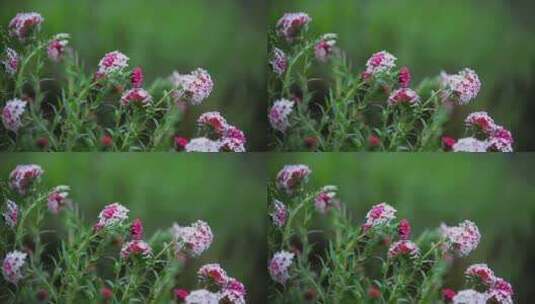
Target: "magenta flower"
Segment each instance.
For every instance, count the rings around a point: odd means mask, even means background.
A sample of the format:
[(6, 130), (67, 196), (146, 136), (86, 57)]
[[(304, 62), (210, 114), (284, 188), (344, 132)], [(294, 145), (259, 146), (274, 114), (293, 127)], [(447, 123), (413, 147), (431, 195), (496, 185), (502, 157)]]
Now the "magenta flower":
[(442, 147), (444, 151), (452, 151), (453, 149), (453, 147), (457, 141), (455, 138), (448, 136), (442, 136), (441, 140), (442, 144)]
[(215, 134), (220, 135), (224, 133), (228, 126), (226, 119), (218, 112), (213, 111), (215, 112), (208, 112), (204, 113), (198, 118), (197, 122), (199, 126), (203, 127), (207, 127), (212, 130)]
[(319, 213), (323, 214), (327, 213), (330, 209), (335, 208), (340, 208), (340, 202), (336, 195), (338, 190), (336, 186), (329, 185), (323, 187), (319, 193), (315, 196), (314, 201), (315, 208)]
[(141, 67), (137, 67), (132, 71), (131, 78), (131, 83), (133, 88), (140, 88), (143, 86), (144, 76)]
[(288, 211), (286, 206), (280, 201), (275, 199), (274, 201), (273, 199), (273, 212), (270, 214), (274, 225), (279, 228), (284, 226), (286, 223), (288, 215)]
[(99, 231), (106, 228), (120, 224), (124, 221), (128, 219), (129, 209), (118, 203), (113, 203), (104, 207), (104, 208), (100, 213), (98, 217), (99, 219), (97, 223), (94, 226), (95, 231)]
[(272, 53), (272, 57), (270, 61), (270, 64), (272, 68), (274, 73), (280, 76), (287, 70), (288, 66), (288, 59), (286, 55), (281, 49), (277, 48), (273, 48)]
[(396, 90), (392, 92), (388, 99), (388, 104), (392, 106), (399, 104), (405, 103), (408, 104), (413, 104), (419, 102), (420, 99), (418, 95), (414, 90), (407, 88), (402, 88)]
[(219, 293), (219, 297), (220, 303), (237, 304), (245, 304), (245, 297), (238, 292), (234, 290), (229, 289), (225, 289), (220, 292)]
[(441, 75), (444, 88), (447, 92), (446, 96), (453, 97), (455, 101), (462, 105), (467, 103), (472, 100), (476, 98), (479, 92), (481, 87), (481, 83), (479, 78), (477, 74), (471, 69), (465, 68), (457, 74), (449, 75), (443, 72)]
[(243, 283), (238, 280), (234, 278), (229, 278), (226, 286), (225, 287), (226, 290), (230, 290), (233, 291), (240, 296), (244, 298), (246, 295), (246, 289)]
[(61, 33), (56, 35), (55, 36), (51, 41), (49, 41), (47, 48), (47, 52), (49, 59), (55, 62), (60, 62), (63, 57), (67, 49), (67, 46), (69, 42), (70, 35), (65, 33)]
[(487, 151), (506, 152), (513, 152), (513, 148), (512, 146), (514, 142), (511, 132), (505, 128), (496, 124), (490, 134), (490, 139), (488, 140), (488, 144)]
[(228, 283), (229, 278), (225, 270), (218, 264), (214, 263), (215, 264), (208, 264), (204, 265), (199, 269), (197, 274), (200, 282), (211, 284), (214, 284), (221, 288), (225, 287)]
[(22, 195), (26, 195), (31, 186), (40, 179), (41, 176), (44, 172), (40, 166), (32, 164), (28, 165), (19, 165), (10, 173), (9, 180), (10, 188), (15, 191)]
[(114, 51), (108, 53), (103, 57), (99, 63), (97, 72), (96, 73), (97, 78), (108, 76), (113, 73), (121, 71), (128, 67), (128, 63), (129, 59), (126, 55), (118, 51)]
[(469, 278), (482, 283), (490, 287), (494, 283), (495, 279), (494, 272), (485, 264), (473, 264), (465, 271), (465, 275)]
[(123, 106), (127, 106), (130, 104), (134, 103), (142, 105), (146, 105), (152, 101), (152, 98), (150, 94), (145, 90), (141, 88), (134, 88), (127, 91), (122, 95), (121, 99), (121, 103)]
[(47, 200), (47, 206), (50, 212), (54, 214), (58, 214), (62, 209), (72, 204), (72, 201), (68, 198), (70, 189), (70, 187), (65, 185), (61, 185), (54, 188), (49, 194)]
[(200, 105), (205, 99), (209, 97), (213, 89), (214, 84), (210, 76), (206, 70), (199, 68), (188, 74), (180, 74), (176, 71), (171, 75), (170, 80), (176, 89), (173, 93), (173, 96), (176, 102), (188, 102), (194, 105)]
[(26, 108), (27, 102), (23, 101), (19, 99), (14, 99), (9, 101), (8, 101), (2, 111), (2, 121), (5, 128), (14, 132), (17, 133), (19, 129), (23, 126), (22, 117), (24, 113)]
[(308, 181), (308, 178), (312, 171), (305, 165), (286, 165), (277, 175), (276, 179), (277, 181), (277, 189), (285, 191), (288, 195), (292, 195), (300, 186)]
[(147, 257), (151, 255), (152, 251), (151, 247), (145, 241), (141, 240), (132, 240), (123, 245), (122, 250), (121, 248), (120, 254), (121, 258), (126, 259), (133, 255), (136, 256)]
[(196, 258), (209, 248), (213, 240), (213, 235), (209, 225), (203, 221), (199, 220), (189, 226), (180, 226), (177, 224), (173, 224), (172, 231), (175, 242), (175, 250), (177, 255), (186, 254)]
[(513, 302), (512, 298), (514, 294), (513, 288), (510, 283), (501, 278), (496, 277), (491, 288), (487, 293), (488, 300), (496, 303), (503, 304), (512, 304)]
[(401, 256), (406, 256), (412, 258), (417, 257), (419, 254), (419, 250), (418, 246), (414, 243), (410, 241), (406, 240), (401, 240), (396, 242), (391, 245), (388, 251), (388, 257), (391, 258), (395, 258)]
[(14, 202), (8, 199), (6, 199), (6, 207), (3, 213), (2, 214), (5, 222), (10, 228), (14, 229), (18, 222), (19, 215), (20, 211), (18, 205)]
[(398, 233), (401, 240), (407, 240), (410, 238), (411, 230), (411, 226), (408, 220), (406, 219), (402, 219), (399, 224), (398, 227)]
[(184, 301), (189, 294), (190, 293), (187, 289), (179, 288), (175, 288), (174, 291), (175, 296), (176, 300), (183, 301)]
[(19, 39), (19, 41), (23, 42), (31, 35), (35, 32), (39, 31), (44, 20), (44, 18), (40, 14), (33, 12), (28, 13), (18, 13), (10, 22), (8, 26), (10, 36), (15, 37)]
[(386, 224), (397, 217), (395, 217), (396, 209), (384, 202), (372, 206), (372, 207), (368, 212), (366, 216), (366, 220), (363, 226), (364, 232), (371, 228)]
[(331, 57), (335, 51), (335, 47), (337, 40), (337, 34), (332, 33), (328, 33), (323, 35), (318, 42), (314, 45), (314, 53), (317, 60), (321, 62), (327, 62)]
[(14, 284), (16, 284), (23, 278), (23, 274), (22, 269), (25, 264), (25, 260), (28, 254), (15, 250), (7, 254), (3, 261), (2, 270), (3, 275), (6, 280)]
[(1, 61), (2, 65), (3, 64), (8, 75), (13, 76), (15, 75), (18, 70), (18, 69), (21, 59), (17, 52), (11, 48), (7, 47), (5, 50), (5, 55), (4, 60)]
[(235, 138), (222, 138), (219, 142), (219, 152), (246, 152), (245, 145), (244, 147), (244, 142), (239, 139)]
[(283, 250), (276, 253), (271, 260), (269, 264), (268, 270), (272, 279), (277, 282), (282, 283), (280, 284), (285, 284), (289, 277), (289, 269), (293, 262), (294, 254)]
[(271, 125), (273, 129), (277, 130), (284, 133), (290, 125), (289, 117), (293, 110), (294, 102), (286, 99), (281, 99), (276, 101), (270, 109), (268, 117)]
[(460, 257), (466, 256), (476, 249), (479, 243), (481, 236), (477, 226), (472, 221), (466, 220), (457, 226), (449, 226), (442, 224), (440, 229), (442, 235), (446, 242), (444, 248), (446, 251), (450, 251)]
[(398, 79), (399, 83), (402, 88), (408, 88), (410, 85), (411, 79), (411, 75), (410, 71), (408, 67), (402, 67), (400, 70), (398, 77)]
[(291, 43), (304, 31), (308, 28), (308, 24), (313, 20), (305, 13), (285, 13), (278, 21), (276, 25), (278, 36), (285, 38), (287, 42)]
[(467, 127), (471, 127), (481, 131), (485, 134), (489, 134), (494, 130), (495, 126), (494, 120), (486, 112), (480, 111), (482, 112), (474, 112), (468, 115), (466, 119), (465, 118), (465, 123)]
[(130, 230), (131, 238), (134, 240), (141, 240), (143, 237), (144, 230), (142, 222), (140, 218), (136, 218), (131, 225)]
[(374, 76), (380, 73), (388, 72), (395, 67), (395, 61), (398, 59), (391, 54), (385, 51), (381, 51), (372, 55), (368, 60), (366, 64), (367, 68), (364, 75)]

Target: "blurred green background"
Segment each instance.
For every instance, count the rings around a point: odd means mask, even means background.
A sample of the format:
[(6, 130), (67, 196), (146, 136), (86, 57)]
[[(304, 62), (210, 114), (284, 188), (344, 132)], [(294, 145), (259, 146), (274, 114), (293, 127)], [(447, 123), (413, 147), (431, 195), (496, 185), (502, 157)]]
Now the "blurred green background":
[[(307, 153), (272, 156), (269, 165), (269, 173), (272, 180), (285, 164), (300, 163), (308, 165), (313, 172), (309, 184), (309, 189), (316, 189), (327, 184), (339, 185), (341, 201), (346, 204), (352, 214), (356, 224), (361, 223), (372, 204), (385, 201), (398, 209), (397, 217), (410, 219), (413, 229), (413, 236), (419, 235), (424, 229), (434, 229), (444, 222), (450, 225), (455, 225), (465, 219), (471, 219), (478, 225), (482, 236), (480, 246), (466, 258), (456, 260), (446, 281), (447, 287), (461, 288), (464, 281), (463, 271), (472, 263), (487, 263), (497, 275), (511, 281), (516, 294), (514, 303), (531, 303), (535, 295), (535, 268), (533, 262), (535, 256), (535, 157), (526, 153), (510, 155), (433, 154), (429, 153), (410, 154), (382, 153), (325, 153), (319, 154)], [(326, 224), (317, 216), (319, 227)]]
[(469, 112), (485, 110), (498, 122), (511, 130), (516, 140), (515, 149), (519, 151), (535, 151), (535, 121), (533, 117), (535, 110), (534, 96), (535, 92), (535, 20), (532, 16), (535, 9), (535, 2), (531, 0), (452, 0), (448, 1), (434, 0), (271, 0), (270, 5), (270, 26), (274, 25), (285, 12), (302, 11), (312, 16), (311, 31), (317, 34), (332, 32), (339, 33), (339, 46), (347, 52), (356, 73), (360, 73), (364, 68), (366, 60), (373, 53), (380, 50), (388, 50), (398, 58), (398, 66), (408, 65), (413, 75), (413, 85), (419, 83), (423, 78), (437, 75), (443, 70), (454, 73), (465, 67), (471, 67), (480, 75), (482, 87), (479, 97), (469, 105), (457, 108), (453, 122), (447, 126), (446, 133), (461, 137), (463, 133), (463, 120)]
[[(131, 210), (130, 218), (141, 217), (144, 223), (147, 239), (157, 230), (170, 228), (174, 222), (185, 225), (199, 219), (205, 220), (211, 227), (214, 234), (214, 243), (201, 257), (192, 260), (179, 281), (187, 289), (196, 287), (196, 270), (205, 263), (219, 263), (232, 276), (242, 281), (248, 289), (249, 303), (265, 303), (267, 279), (266, 263), (267, 257), (265, 223), (266, 214), (265, 163), (261, 162), (261, 155), (219, 155), (183, 154), (179, 155), (160, 153), (71, 153), (67, 154), (21, 153), (16, 154), (0, 154), (0, 179), (7, 180), (9, 173), (17, 164), (34, 163), (41, 165), (45, 171), (42, 182), (50, 188), (60, 184), (66, 184), (72, 186), (71, 197), (79, 206), (88, 225), (93, 225), (102, 207), (111, 202), (121, 202)], [(63, 225), (55, 217), (48, 215), (46, 224), (50, 229), (61, 230)]]
[(248, 148), (253, 151), (265, 149), (267, 122), (265, 118), (266, 101), (264, 74), (264, 64), (266, 56), (265, 30), (266, 18), (264, 1), (230, 0), (225, 1), (205, 0), (192, 1), (180, 0), (116, 0), (112, 1), (98, 0), (22, 0), (18, 1), (0, 1), (0, 24), (5, 27), (16, 13), (24, 11), (37, 11), (46, 19), (42, 31), (50, 35), (60, 32), (66, 32), (72, 35), (72, 45), (79, 52), (88, 73), (93, 73), (99, 61), (106, 52), (119, 50), (130, 57), (130, 66), (142, 66), (145, 72), (146, 83), (150, 84), (156, 77), (167, 77), (175, 70), (185, 73), (199, 67), (207, 68), (215, 83), (213, 94), (201, 107), (193, 107), (184, 124), (184, 133), (191, 137), (195, 128), (195, 121), (203, 111), (220, 111), (233, 124), (243, 129), (248, 137)]

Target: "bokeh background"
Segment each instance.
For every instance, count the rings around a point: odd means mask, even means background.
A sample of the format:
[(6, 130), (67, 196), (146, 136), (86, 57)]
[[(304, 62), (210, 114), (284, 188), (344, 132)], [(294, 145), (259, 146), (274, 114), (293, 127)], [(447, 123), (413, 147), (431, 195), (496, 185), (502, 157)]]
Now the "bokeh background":
[(272, 28), (284, 12), (302, 11), (307, 13), (313, 18), (310, 29), (315, 34), (330, 32), (339, 33), (339, 46), (346, 51), (356, 73), (361, 73), (370, 54), (382, 50), (388, 50), (398, 58), (397, 64), (409, 66), (413, 75), (413, 84), (419, 83), (423, 78), (437, 75), (443, 70), (454, 73), (465, 67), (471, 67), (480, 75), (482, 87), (479, 97), (469, 105), (457, 109), (453, 121), (446, 127), (446, 132), (460, 137), (463, 133), (463, 119), (472, 111), (486, 110), (500, 124), (511, 129), (516, 141), (515, 147), (517, 151), (535, 151), (535, 121), (533, 117), (535, 111), (535, 20), (532, 16), (535, 9), (535, 2), (530, 0), (395, 0), (271, 0), (269, 21)]
[[(450, 273), (446, 279), (446, 286), (457, 289), (463, 287), (464, 279), (463, 271), (472, 263), (487, 263), (497, 275), (511, 281), (515, 292), (515, 303), (531, 303), (535, 295), (535, 267), (533, 263), (535, 250), (535, 159), (527, 153), (508, 155), (435, 154), (431, 153), (408, 154), (396, 153), (325, 153), (319, 154), (307, 153), (295, 154), (285, 154), (271, 157), (268, 170), (272, 179), (285, 164), (301, 163), (309, 166), (312, 171), (308, 187), (314, 190), (328, 184), (339, 185), (341, 201), (347, 205), (357, 225), (361, 223), (370, 207), (377, 202), (388, 202), (398, 210), (397, 217), (410, 219), (414, 237), (426, 229), (434, 229), (444, 222), (450, 225), (455, 225), (465, 219), (471, 219), (478, 225), (482, 237), (479, 247), (468, 257), (456, 260)], [(326, 223), (316, 216), (318, 230)]]
[[(78, 205), (88, 225), (93, 225), (101, 209), (110, 202), (120, 202), (130, 209), (129, 218), (140, 217), (144, 223), (146, 240), (156, 231), (170, 228), (174, 222), (184, 225), (202, 219), (210, 225), (214, 234), (214, 241), (211, 247), (201, 256), (192, 260), (179, 279), (184, 288), (196, 288), (196, 270), (205, 263), (219, 263), (232, 276), (242, 281), (248, 290), (248, 303), (266, 303), (267, 266), (265, 222), (266, 214), (265, 163), (261, 162), (261, 155), (219, 155), (215, 157), (207, 155), (152, 153), (71, 153), (67, 154), (17, 153), (11, 154), (0, 154), (0, 178), (6, 181), (11, 170), (18, 164), (36, 163), (46, 171), (41, 182), (51, 188), (60, 184), (70, 185), (72, 189), (70, 196)], [(45, 223), (48, 229), (62, 231), (62, 224), (55, 217), (48, 215)]]
[(116, 0), (112, 1), (100, 0), (22, 0), (18, 1), (0, 1), (0, 25), (5, 27), (17, 12), (34, 11), (41, 13), (45, 19), (43, 32), (50, 35), (60, 32), (69, 32), (72, 36), (71, 44), (78, 51), (88, 73), (93, 73), (101, 57), (109, 51), (119, 50), (130, 57), (130, 66), (143, 66), (148, 85), (158, 77), (167, 77), (175, 70), (185, 73), (199, 67), (207, 68), (215, 83), (213, 95), (200, 106), (192, 108), (185, 120), (183, 132), (189, 136), (194, 133), (195, 121), (200, 114), (206, 111), (219, 111), (233, 124), (243, 129), (249, 139), (248, 148), (253, 151), (265, 150), (267, 122), (266, 115), (264, 69), (266, 54), (265, 26), (266, 22), (265, 1), (231, 0), (222, 1), (208, 0), (189, 1), (181, 0)]

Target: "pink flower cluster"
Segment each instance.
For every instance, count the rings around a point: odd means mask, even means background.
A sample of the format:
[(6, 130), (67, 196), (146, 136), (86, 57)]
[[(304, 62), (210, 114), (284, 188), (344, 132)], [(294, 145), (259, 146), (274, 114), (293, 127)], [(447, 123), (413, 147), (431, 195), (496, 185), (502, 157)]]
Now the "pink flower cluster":
[(26, 108), (27, 102), (23, 101), (19, 99), (14, 99), (7, 102), (2, 111), (2, 121), (5, 128), (14, 132), (17, 133), (22, 126), (23, 125), (22, 121), (22, 117), (24, 113)]
[(289, 273), (289, 269), (293, 262), (294, 254), (283, 250), (274, 254), (274, 255), (269, 263), (268, 270), (272, 279), (277, 282), (281, 284), (285, 284), (290, 277)]
[(61, 185), (54, 188), (49, 194), (47, 200), (47, 206), (50, 212), (54, 214), (58, 214), (63, 208), (67, 207), (72, 204), (72, 201), (68, 198), (70, 189), (70, 187), (65, 185)]
[(18, 205), (14, 202), (8, 199), (7, 198), (5, 206), (6, 205), (4, 212), (2, 214), (6, 225), (13, 229), (14, 229), (18, 222), (19, 214), (19, 209)]
[(472, 137), (462, 138), (452, 147), (453, 151), (458, 152), (486, 152), (490, 151), (495, 152), (512, 152), (513, 150), (512, 146), (514, 142), (511, 132), (502, 126), (496, 124), (492, 118), (485, 112), (473, 112), (465, 119), (465, 123), (468, 129), (475, 131), (476, 134), (485, 138), (482, 140)]
[(307, 182), (309, 176), (312, 172), (308, 166), (299, 164), (300, 165), (288, 165), (284, 166), (282, 170), (278, 173), (276, 178), (277, 182), (277, 186), (279, 190), (285, 191), (288, 195), (292, 195), (302, 184)]
[(402, 67), (400, 70), (398, 77), (398, 80), (401, 88), (408, 88), (410, 85), (411, 79), (411, 75), (410, 71), (408, 67)]
[(11, 172), (9, 178), (9, 182), (11, 189), (15, 191), (21, 195), (26, 195), (28, 191), (33, 184), (40, 179), (41, 176), (44, 172), (40, 166), (32, 164), (28, 165), (17, 165), (15, 169)]
[(496, 277), (493, 271), (485, 264), (474, 264), (467, 268), (465, 274), (470, 281), (478, 286), (484, 286), (484, 293), (482, 293), (486, 300), (492, 303), (505, 304), (513, 303), (512, 297), (514, 293), (511, 284), (500, 277)]
[(274, 73), (280, 76), (287, 70), (288, 66), (288, 59), (286, 55), (281, 49), (277, 48), (273, 48), (272, 53), (272, 57), (270, 61), (270, 64), (272, 68)]
[(151, 95), (147, 91), (142, 88), (132, 88), (124, 93), (121, 98), (121, 103), (124, 107), (130, 104), (139, 104), (143, 106), (146, 105), (152, 101), (152, 99)]
[(8, 75), (14, 76), (18, 70), (19, 65), (21, 60), (20, 57), (16, 51), (8, 47), (5, 50), (5, 58), (0, 62), (3, 64)]
[(441, 225), (440, 229), (442, 236), (445, 240), (445, 244), (444, 249), (453, 253), (461, 257), (466, 256), (476, 249), (479, 244), (481, 236), (478, 227), (472, 221), (466, 220), (465, 221), (456, 226), (448, 226), (444, 224)]
[(452, 302), (452, 303), (457, 304), (486, 304), (487, 302), (487, 296), (484, 294), (472, 289), (466, 289), (468, 290), (463, 290), (459, 292), (453, 297)]
[(213, 240), (213, 235), (209, 225), (203, 221), (199, 220), (189, 226), (180, 226), (177, 224), (173, 224), (172, 232), (175, 242), (175, 249), (177, 256), (184, 254), (195, 257), (200, 255), (209, 248)]
[(397, 58), (393, 56), (393, 55), (386, 51), (379, 51), (381, 52), (374, 53), (368, 60), (366, 64), (366, 70), (364, 73), (364, 78), (367, 78), (371, 76), (375, 76), (380, 73), (388, 72), (395, 67), (395, 62)]
[(128, 214), (130, 210), (125, 207), (119, 203), (113, 203), (104, 207), (104, 208), (100, 213), (98, 217), (99, 218), (98, 222), (94, 226), (94, 230), (97, 231), (117, 225), (121, 224), (124, 221), (128, 219)]
[(285, 13), (278, 21), (276, 25), (278, 35), (286, 39), (286, 41), (290, 43), (294, 42), (297, 37), (304, 31), (308, 28), (308, 24), (313, 20), (305, 13), (299, 12), (301, 13)]
[(277, 130), (284, 133), (290, 125), (289, 117), (293, 110), (294, 102), (286, 99), (280, 99), (275, 102), (269, 111), (268, 117), (271, 125), (273, 129)]
[(214, 84), (211, 77), (206, 70), (199, 68), (188, 74), (181, 74), (175, 71), (170, 78), (171, 83), (176, 87), (175, 91), (173, 91), (173, 97), (178, 104), (180, 102), (189, 103), (193, 105), (200, 105), (205, 99), (209, 97), (213, 89)]
[(56, 34), (54, 38), (50, 41), (49, 42), (47, 48), (47, 52), (49, 59), (55, 62), (60, 62), (63, 57), (67, 49), (67, 48), (69, 41), (70, 35), (65, 33), (59, 33), (61, 34)]
[(400, 88), (391, 93), (391, 94), (388, 99), (388, 103), (391, 107), (392, 106), (405, 103), (406, 104), (413, 104), (418, 103), (420, 99), (418, 95), (414, 90), (407, 88)]
[(127, 68), (129, 59), (126, 55), (118, 51), (114, 51), (108, 53), (103, 57), (99, 63), (97, 72), (96, 73), (96, 79), (104, 77), (109, 76), (113, 73), (120, 72)]
[(319, 41), (315, 44), (314, 49), (314, 53), (317, 60), (321, 62), (327, 62), (331, 57), (335, 51), (335, 47), (337, 40), (337, 34), (331, 33), (327, 33), (322, 36)]
[(411, 230), (411, 226), (408, 220), (407, 219), (403, 219), (399, 222), (398, 229), (398, 233), (401, 240), (407, 240), (410, 238)]
[(271, 217), (274, 225), (279, 228), (284, 226), (286, 223), (288, 216), (288, 211), (286, 206), (280, 201), (275, 199), (274, 201), (273, 199), (273, 212), (271, 213)]
[(337, 197), (337, 193), (338, 189), (336, 186), (331, 185), (327, 185), (322, 188), (319, 193), (315, 196), (314, 201), (315, 208), (319, 213), (324, 214), (333, 208), (340, 208), (340, 201)]
[(28, 13), (18, 13), (10, 22), (8, 26), (10, 36), (15, 37), (19, 39), (19, 41), (23, 42), (33, 33), (40, 30), (41, 26), (45, 19), (39, 14), (34, 12)]
[(218, 294), (205, 289), (200, 289), (198, 290), (192, 291), (192, 292), (188, 294), (184, 300), (186, 304), (219, 304), (219, 300), (220, 298)]
[(397, 211), (396, 209), (384, 202), (372, 206), (372, 207), (367, 214), (365, 223), (362, 225), (364, 232), (372, 228), (389, 223), (392, 220), (396, 218), (395, 214)]
[(143, 236), (143, 226), (142, 221), (137, 217), (132, 223), (130, 227), (130, 241), (124, 244), (121, 250), (120, 254), (121, 258), (126, 259), (132, 256), (140, 256), (144, 258), (149, 257), (152, 253), (152, 249), (148, 243), (142, 240)]
[(227, 275), (226, 271), (218, 264), (213, 264), (207, 264), (201, 267), (198, 272), (198, 276), (200, 283), (205, 285), (208, 287), (214, 286), (218, 290), (217, 294), (220, 301), (231, 304), (245, 304), (246, 290), (243, 284), (238, 280)]
[(25, 264), (25, 260), (28, 254), (15, 250), (7, 254), (3, 261), (2, 268), (2, 272), (5, 279), (11, 283), (16, 284), (23, 278), (23, 274), (22, 269)]
[[(218, 112), (205, 112), (198, 118), (197, 122), (202, 132), (203, 131), (207, 131), (208, 137), (195, 138), (185, 145), (185, 150), (188, 152), (245, 152), (246, 137), (240, 129), (228, 123), (224, 117)], [(211, 138), (215, 138), (215, 140), (209, 139)]]
[(450, 99), (451, 97), (461, 105), (466, 104), (470, 101), (476, 98), (479, 92), (481, 87), (481, 83), (479, 78), (477, 74), (472, 69), (466, 68), (456, 74), (450, 75), (444, 72), (441, 73), (443, 87), (446, 91), (446, 95), (443, 96)]
[(401, 240), (396, 242), (391, 245), (388, 251), (388, 257), (392, 259), (398, 257), (402, 256), (406, 256), (412, 258), (419, 256), (419, 249), (417, 245), (411, 241), (405, 240)]

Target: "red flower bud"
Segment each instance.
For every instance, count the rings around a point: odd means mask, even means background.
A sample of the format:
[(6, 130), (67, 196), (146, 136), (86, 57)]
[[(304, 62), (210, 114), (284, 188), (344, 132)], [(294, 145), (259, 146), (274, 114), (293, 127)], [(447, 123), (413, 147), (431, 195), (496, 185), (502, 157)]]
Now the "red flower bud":
[(381, 290), (374, 286), (370, 286), (368, 290), (368, 296), (369, 298), (376, 299), (381, 297)]
[(398, 232), (401, 240), (408, 240), (410, 237), (411, 231), (411, 227), (409, 221), (406, 219), (402, 219), (399, 224), (398, 228)]
[(379, 146), (381, 142), (379, 137), (373, 134), (371, 134), (368, 138), (368, 143), (370, 147), (375, 147)]
[(184, 301), (187, 296), (189, 295), (189, 291), (187, 289), (175, 288), (174, 291), (174, 293), (176, 300)]
[(132, 71), (131, 78), (131, 83), (133, 88), (141, 88), (143, 85), (144, 78), (142, 69), (140, 68), (142, 67), (137, 67)]
[(174, 137), (174, 142), (175, 150), (178, 151), (183, 151), (188, 143), (189, 141), (187, 138), (183, 137), (177, 135), (177, 136)]
[(106, 147), (110, 147), (112, 145), (113, 141), (112, 137), (109, 135), (103, 135), (101, 138), (101, 142), (102, 146)]
[(452, 289), (447, 288), (443, 288), (445, 289), (442, 289), (442, 297), (444, 301), (448, 303), (451, 302), (457, 293)]
[(453, 146), (456, 142), (457, 141), (453, 138), (448, 136), (443, 136), (441, 140), (442, 142), (442, 147), (444, 151), (451, 151)]
[(401, 87), (403, 88), (407, 88), (410, 86), (411, 78), (410, 69), (409, 71), (408, 67), (402, 67), (400, 70), (398, 79)]
[(102, 297), (104, 300), (108, 300), (112, 298), (113, 297), (113, 293), (112, 290), (106, 287), (102, 287), (104, 288), (101, 288), (100, 293)]

